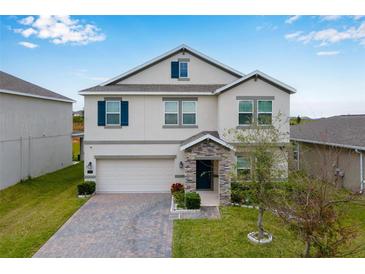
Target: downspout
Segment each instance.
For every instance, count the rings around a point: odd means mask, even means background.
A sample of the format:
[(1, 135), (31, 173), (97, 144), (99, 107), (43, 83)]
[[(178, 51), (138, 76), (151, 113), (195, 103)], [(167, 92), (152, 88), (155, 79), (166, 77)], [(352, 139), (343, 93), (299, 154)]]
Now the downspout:
[(364, 173), (363, 166), (364, 168), (363, 161), (363, 155), (362, 151), (360, 151), (356, 149), (355, 151), (359, 154), (360, 159), (359, 163), (360, 161), (360, 192), (361, 194), (364, 193), (365, 185)]

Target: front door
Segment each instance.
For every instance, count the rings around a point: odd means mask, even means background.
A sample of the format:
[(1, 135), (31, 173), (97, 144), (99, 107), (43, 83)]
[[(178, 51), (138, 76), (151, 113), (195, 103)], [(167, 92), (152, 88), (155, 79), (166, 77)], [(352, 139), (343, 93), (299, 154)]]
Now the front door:
[(196, 187), (198, 190), (201, 189), (210, 189), (212, 188), (213, 168), (213, 161), (211, 160), (197, 160), (196, 163)]

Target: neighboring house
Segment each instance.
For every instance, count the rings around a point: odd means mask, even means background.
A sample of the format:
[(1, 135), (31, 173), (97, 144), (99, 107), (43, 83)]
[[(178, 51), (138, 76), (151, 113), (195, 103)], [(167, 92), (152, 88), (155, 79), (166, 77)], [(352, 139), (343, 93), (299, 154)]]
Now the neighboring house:
[[(203, 205), (206, 201), (205, 197), (215, 198), (215, 202), (223, 204), (230, 202), (230, 173), (238, 161), (238, 169), (250, 172), (251, 168), (250, 158), (243, 152), (237, 151), (231, 138), (223, 136), (227, 129), (234, 128), (248, 129), (254, 126), (270, 126), (273, 117), (281, 113), (285, 119), (282, 130), (285, 135), (283, 142), (289, 143), (289, 123), (290, 95), (296, 90), (259, 71), (245, 75), (185, 45), (182, 45), (148, 62), (99, 85), (79, 92), (85, 98), (85, 140), (84, 144), (85, 162), (85, 179), (96, 181), (97, 192), (115, 193), (124, 192), (168, 192), (173, 181), (184, 183), (187, 190), (201, 192)], [(287, 170), (287, 161), (284, 165)]]
[(294, 157), (296, 169), (304, 169), (310, 174), (336, 182), (338, 186), (342, 186), (350, 190), (358, 192), (363, 192), (365, 188), (365, 178), (364, 174), (365, 162), (365, 115), (343, 115), (313, 120), (309, 122), (291, 127), (290, 138), (295, 144), (295, 150)]
[(72, 125), (72, 106), (73, 100), (8, 74), (4, 72), (0, 71), (0, 189), (10, 186), (24, 179), (31, 177), (35, 177), (61, 168), (72, 164), (72, 145), (71, 141)]

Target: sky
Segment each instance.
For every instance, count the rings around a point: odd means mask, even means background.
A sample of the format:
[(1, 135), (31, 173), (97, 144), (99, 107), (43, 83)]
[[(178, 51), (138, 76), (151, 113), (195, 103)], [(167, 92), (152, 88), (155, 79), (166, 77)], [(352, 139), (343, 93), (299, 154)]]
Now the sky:
[(213, 58), (246, 74), (257, 69), (297, 89), (297, 93), (291, 96), (291, 116), (308, 116), (314, 118), (345, 114), (354, 114), (365, 113), (365, 16), (0, 16), (0, 69), (6, 72), (76, 100), (74, 110), (83, 109), (83, 97), (78, 95), (78, 91), (96, 85), (145, 62), (183, 43)]

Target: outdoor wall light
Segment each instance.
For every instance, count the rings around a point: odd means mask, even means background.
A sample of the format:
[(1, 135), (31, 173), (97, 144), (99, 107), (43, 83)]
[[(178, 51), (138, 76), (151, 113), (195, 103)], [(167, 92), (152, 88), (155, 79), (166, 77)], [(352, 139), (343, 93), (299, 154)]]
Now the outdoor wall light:
[(185, 167), (184, 166), (183, 162), (181, 161), (180, 160), (179, 167), (181, 168)]
[(87, 166), (87, 172), (88, 174), (93, 173), (92, 166), (92, 162), (89, 162)]

